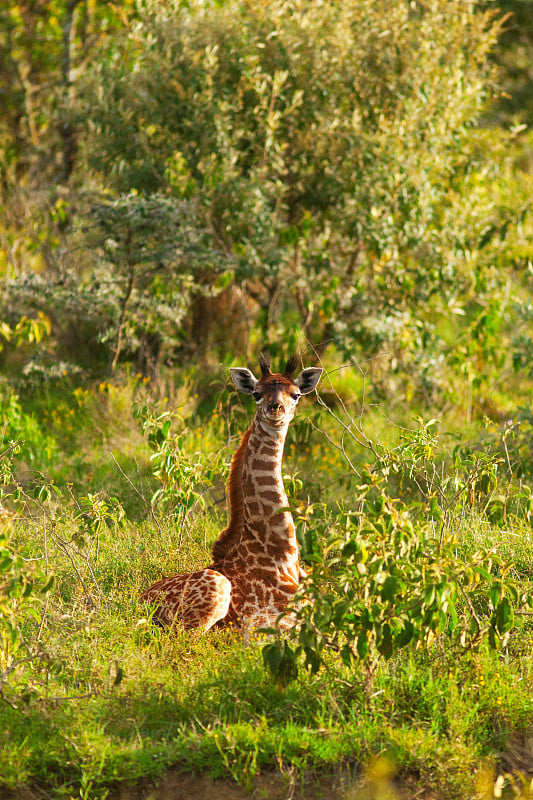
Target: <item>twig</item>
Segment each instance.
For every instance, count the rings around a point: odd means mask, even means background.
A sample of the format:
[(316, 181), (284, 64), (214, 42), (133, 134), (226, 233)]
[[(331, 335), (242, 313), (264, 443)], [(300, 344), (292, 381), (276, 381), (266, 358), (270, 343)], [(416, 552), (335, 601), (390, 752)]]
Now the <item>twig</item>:
[[(44, 627), (45, 619), (47, 614), (49, 602), (49, 594), (47, 593), (45, 600), (43, 611), (37, 636), (37, 641), (40, 641)], [(43, 520), (44, 542), (44, 558), (47, 572), (48, 570), (48, 548), (47, 533), (46, 524)]]
[(349, 457), (346, 452), (343, 441), (342, 440), (340, 445), (334, 441), (326, 431), (321, 429), (311, 420), (309, 420), (311, 427), (316, 431), (324, 436), (331, 445), (341, 453), (348, 463), (351, 470), (359, 477), (361, 475), (351, 461)]
[[(68, 543), (55, 534), (53, 537), (60, 550), (67, 556), (79, 580), (87, 600), (94, 608), (96, 605), (87, 588), (80, 572), (69, 550)], [(90, 570), (93, 578), (101, 594), (102, 594), (97, 583), (92, 574), (92, 570)]]
[[(343, 400), (334, 387), (330, 377), (330, 372), (325, 372), (336, 399), (349, 421), (348, 425), (325, 403), (317, 392), (318, 403), (339, 423), (344, 430), (358, 445), (370, 450), (377, 459), (378, 454), (373, 443), (366, 435), (361, 426), (357, 424), (351, 416)], [(323, 363), (319, 355), (308, 340), (306, 340), (308, 345), (313, 351), (319, 363), (323, 366)], [(351, 430), (353, 425), (356, 429), (357, 433), (361, 439)]]
[(136, 493), (142, 500), (149, 510), (152, 519), (156, 525), (160, 533), (162, 529), (158, 519), (154, 513), (152, 504), (147, 501), (144, 495), (135, 485), (129, 476), (125, 472), (118, 462), (114, 455), (112, 451), (110, 451), (110, 455), (115, 465), (126, 480)]
[(0, 454), (0, 459), (4, 458), (4, 457), (12, 452), (21, 444), (21, 440), (17, 440), (17, 441), (10, 443), (10, 445), (1, 453)]
[(471, 601), (460, 582), (458, 580), (458, 585), (467, 605), (471, 615), (474, 620), (478, 630), (478, 638), (482, 631), (482, 626)]
[(12, 708), (16, 710), (20, 710), (20, 706), (8, 698), (4, 693), (3, 688), (7, 681), (11, 673), (13, 673), (21, 664), (29, 663), (42, 658), (46, 654), (42, 651), (15, 661), (0, 674), (0, 699), (1, 699)]

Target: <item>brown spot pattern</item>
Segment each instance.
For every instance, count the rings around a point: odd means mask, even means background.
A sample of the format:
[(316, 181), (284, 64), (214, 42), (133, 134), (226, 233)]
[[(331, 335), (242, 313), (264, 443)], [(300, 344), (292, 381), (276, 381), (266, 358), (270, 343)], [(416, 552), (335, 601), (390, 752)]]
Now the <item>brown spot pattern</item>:
[[(141, 599), (154, 607), (154, 617), (166, 624), (181, 623), (186, 629), (197, 628), (206, 631), (214, 625), (271, 626), (297, 590), (301, 570), (298, 563), (298, 548), (292, 516), (288, 512), (277, 513), (288, 504), (283, 484), (281, 468), (283, 451), (288, 425), (294, 414), (296, 402), (293, 397), (295, 384), (285, 376), (271, 374), (261, 380), (263, 399), (251, 425), (244, 435), (231, 463), (228, 490), (230, 514), (228, 526), (220, 535), (212, 550), (213, 561), (210, 567), (189, 574), (173, 576), (159, 580), (142, 593)], [(264, 417), (269, 398), (269, 385), (277, 404), (281, 406), (285, 418), (272, 422)], [(286, 618), (282, 627), (292, 624)]]

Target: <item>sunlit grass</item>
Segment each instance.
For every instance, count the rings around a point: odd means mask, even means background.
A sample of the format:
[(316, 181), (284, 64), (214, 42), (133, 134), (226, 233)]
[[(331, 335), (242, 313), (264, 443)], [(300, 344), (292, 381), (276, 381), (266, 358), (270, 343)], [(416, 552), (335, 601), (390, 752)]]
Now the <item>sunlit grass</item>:
[[(490, 789), (509, 766), (515, 743), (528, 735), (532, 716), (533, 632), (527, 624), (502, 654), (479, 651), (449, 654), (437, 647), (428, 656), (419, 651), (349, 668), (331, 654), (325, 670), (314, 676), (304, 670), (286, 689), (279, 687), (264, 669), (261, 655), (262, 637), (245, 644), (238, 632), (214, 630), (203, 636), (177, 629), (171, 633), (154, 626), (138, 598), (143, 588), (164, 575), (190, 571), (209, 564), (211, 544), (227, 522), (222, 479), (206, 491), (206, 510), (194, 509), (179, 537), (171, 519), (150, 506), (156, 484), (150, 468), (150, 451), (131, 412), (138, 396), (129, 388), (125, 396), (95, 387), (75, 393), (76, 442), (53, 469), (62, 493), (32, 515), (14, 519), (12, 539), (26, 559), (35, 559), (57, 576), (55, 586), (40, 614), (23, 622), (28, 638), (37, 637), (47, 657), (11, 676), (19, 697), (28, 689), (28, 705), (0, 702), (0, 776), (5, 787), (43, 782), (52, 797), (101, 797), (112, 782), (156, 778), (172, 766), (230, 778), (251, 789), (261, 771), (274, 769), (299, 781), (342, 764), (353, 766), (360, 780), (383, 787), (393, 780), (443, 799), (475, 796), (480, 777)], [(349, 507), (358, 471), (373, 461), (374, 452), (343, 433), (334, 417), (311, 398), (304, 402), (288, 438), (284, 464), (291, 503), (322, 502), (334, 511), (339, 500)], [(451, 512), (447, 532), (466, 548), (494, 547), (514, 564), (513, 580), (530, 583), (533, 546), (530, 526), (514, 512), (499, 524), (490, 523), (481, 506), (460, 505)], [(205, 419), (195, 412), (185, 420), (189, 435), (183, 440), (188, 455), (217, 453), (226, 465), (253, 411), (253, 404), (233, 407), (227, 398)], [(350, 393), (359, 391), (356, 373), (343, 386), (344, 399), (330, 408), (348, 424), (356, 423), (375, 447), (398, 448), (406, 428), (420, 426), (406, 409), (405, 419), (391, 421), (378, 405), (366, 407), (362, 416)], [(87, 528), (80, 501), (86, 491), (116, 497), (126, 510), (124, 519), (112, 518), (97, 532)], [(76, 475), (75, 487), (67, 488), (69, 472)], [(404, 484), (401, 491), (413, 492), (413, 486)]]
[[(97, 557), (92, 560), (92, 577), (84, 572), (85, 588), (62, 552), (48, 542), (48, 564), (58, 572), (58, 584), (49, 602), (40, 636), (52, 665), (31, 678), (41, 698), (18, 712), (0, 703), (0, 728), (10, 732), (0, 754), (0, 772), (5, 785), (44, 780), (57, 788), (57, 796), (73, 796), (90, 785), (89, 797), (97, 796), (109, 782), (159, 776), (172, 764), (179, 763), (183, 769), (200, 769), (213, 777), (230, 776), (247, 786), (261, 770), (281, 765), (307, 774), (347, 760), (361, 763), (370, 777), (376, 768), (375, 753), (386, 759), (392, 776), (416, 774), (418, 782), (443, 797), (457, 797), (458, 787), (471, 786), (473, 773), (488, 757), (496, 776), (496, 755), (511, 737), (527, 730), (533, 705), (530, 689), (533, 666), (531, 638), (524, 640), (519, 659), (482, 652), (427, 660), (422, 653), (396, 658), (391, 662), (349, 669), (330, 658), (329, 669), (315, 678), (305, 672), (285, 690), (277, 686), (262, 668), (261, 639), (246, 645), (236, 632), (212, 631), (207, 637), (177, 630), (171, 634), (153, 626), (136, 600), (144, 585), (163, 574), (193, 569), (207, 562), (209, 545), (221, 523), (220, 517), (198, 517), (178, 553), (170, 528), (149, 523), (126, 524), (102, 536)], [(492, 530), (482, 522), (466, 525), (456, 535), (470, 535), (476, 545), (484, 543)], [(42, 526), (25, 527), (25, 552), (42, 550)], [(499, 532), (502, 547), (511, 548), (519, 530)]]

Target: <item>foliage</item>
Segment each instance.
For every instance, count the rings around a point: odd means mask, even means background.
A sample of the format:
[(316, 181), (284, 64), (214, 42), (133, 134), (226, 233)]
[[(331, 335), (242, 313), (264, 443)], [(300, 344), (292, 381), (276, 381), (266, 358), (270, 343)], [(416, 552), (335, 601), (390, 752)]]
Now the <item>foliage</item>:
[(376, 455), (373, 468), (355, 466), (340, 445), (352, 473), (348, 498), (335, 509), (318, 501), (299, 516), (304, 557), (312, 569), (288, 613), (295, 614), (296, 623), (289, 639), (271, 642), (263, 648), (264, 663), (282, 685), (296, 678), (301, 658), (314, 673), (324, 666), (331, 651), (338, 653), (348, 667), (354, 662), (374, 663), (379, 654), (388, 660), (404, 647), (447, 654), (480, 648), (485, 639), (492, 648), (507, 647), (511, 634), (518, 635), (522, 618), (532, 616), (533, 594), (531, 583), (518, 584), (515, 560), (503, 558), (497, 547), (474, 547), (472, 542), (459, 539), (454, 529), (460, 519), (476, 510), (495, 524), (508, 524), (513, 517), (531, 525), (532, 500), (529, 486), (514, 481), (509, 444), (510, 427), (502, 433), (508, 472), (500, 470), (504, 460), (494, 448), (457, 444), (449, 455), (439, 447), (438, 420), (421, 421), (414, 430), (402, 429), (398, 446), (389, 448), (371, 442), (350, 416), (343, 431), (357, 434)]
[(162, 362), (174, 361), (189, 329), (188, 317), (195, 297), (216, 295), (224, 286), (224, 280), (207, 286), (203, 277), (207, 272), (223, 276), (226, 258), (216, 250), (204, 231), (200, 228), (192, 205), (185, 200), (156, 195), (145, 198), (134, 192), (115, 200), (92, 196), (86, 212), (85, 245), (94, 255), (95, 263), (90, 273), (83, 277), (65, 260), (59, 277), (32, 273), (3, 282), (3, 301), (6, 315), (13, 306), (27, 314), (54, 319), (54, 337), (57, 343), (50, 353), (38, 348), (22, 372), (32, 378), (51, 379), (57, 376), (55, 348), (59, 347), (65, 360), (61, 363), (62, 373), (74, 374), (89, 366), (95, 371), (115, 372), (119, 363), (135, 361), (143, 374), (154, 375)]
[[(150, 1), (137, 6), (122, 4), (121, 13), (107, 3), (39, 1), (38, 9), (10, 2), (3, 13), (8, 34), (0, 44), (17, 88), (6, 96), (8, 142), (26, 141), (25, 153), (12, 143), (14, 167), (33, 176), (28, 189), (7, 172), (3, 218), (0, 224), (0, 255), (10, 279), (3, 287), (3, 314), (46, 312), (54, 324), (47, 348), (37, 347), (27, 370), (34, 379), (59, 372), (110, 372), (127, 361), (148, 376), (212, 347), (224, 359), (229, 347), (248, 352), (259, 339), (274, 346), (279, 337), (293, 350), (302, 334), (316, 344), (334, 341), (342, 354), (370, 359), (375, 394), (393, 397), (398, 390), (427, 402), (464, 404), (465, 422), (485, 413), (492, 387), (527, 356), (529, 330), (519, 328), (530, 257), (530, 177), (514, 163), (516, 132), (476, 127), (494, 90), (492, 61), (501, 24), (484, 3), (389, 4), (357, 0), (335, 5), (277, 3)], [(49, 195), (32, 190), (39, 180), (31, 153), (48, 148), (63, 183)], [(45, 103), (44, 86), (52, 86)]]
[(13, 547), (6, 529), (9, 525), (6, 521), (7, 513), (4, 508), (1, 513), (0, 550), (0, 698), (15, 704), (20, 700), (26, 702), (37, 693), (30, 681), (30, 686), (23, 680), (21, 691), (19, 682), (20, 678), (18, 674), (24, 666), (30, 662), (43, 659), (45, 655), (37, 640), (26, 637), (21, 624), (22, 619), (27, 624), (29, 617), (38, 622), (42, 619), (43, 601), (53, 586), (53, 576), (47, 576), (42, 570), (29, 567)]
[[(95, 42), (117, 30), (119, 14), (107, 3), (98, 1), (89, 3), (82, 0), (36, 0), (22, 4), (13, 0), (6, 0), (0, 11), (0, 62), (5, 78), (5, 90), (1, 95), (0, 152), (1, 175), (4, 182), (30, 175), (32, 179), (53, 178), (65, 181), (70, 177), (76, 154), (76, 134), (71, 125), (68, 112), (76, 76), (83, 69), (85, 60), (90, 57)], [(131, 12), (134, 3), (129, 0), (121, 5), (126, 13)]]
[[(257, 303), (262, 337), (291, 336), (296, 324), (316, 341), (333, 337), (350, 356), (363, 351), (366, 358), (387, 348), (389, 368), (411, 371), (416, 386), (439, 387), (439, 366), (449, 347), (438, 326), (454, 312), (458, 332), (463, 314), (475, 322), (483, 316), (484, 297), (498, 296), (503, 273), (492, 268), (503, 238), (510, 235), (518, 210), (505, 199), (494, 201), (494, 185), (500, 178), (506, 144), (499, 135), (471, 131), (489, 92), (491, 67), (487, 59), (499, 29), (493, 15), (474, 5), (438, 3), (430, 7), (371, 3), (361, 0), (335, 5), (243, 2), (170, 4), (153, 1), (142, 6), (142, 25), (133, 24), (102, 56), (80, 90), (80, 100), (91, 105), (86, 156), (115, 192), (168, 192), (188, 200), (195, 210), (199, 226), (209, 233), (212, 249), (225, 255), (225, 283), (237, 283), (248, 299), (249, 314)], [(212, 270), (202, 273), (202, 284), (216, 287), (221, 275)]]
[(437, 536), (431, 526), (417, 521), (413, 508), (391, 497), (376, 477), (366, 472), (353, 499), (352, 510), (341, 509), (333, 518), (323, 513), (306, 522), (316, 528), (318, 544), (312, 557), (312, 570), (296, 602), (300, 605), (296, 612), (295, 649), (286, 642), (267, 644), (263, 650), (264, 660), (276, 679), (283, 683), (296, 677), (298, 656), (304, 656), (306, 666), (317, 672), (327, 659), (328, 650), (338, 652), (348, 667), (355, 661), (373, 661), (377, 654), (389, 659), (405, 646), (430, 650), (437, 642), (440, 650), (462, 652), (480, 647), (485, 638), (493, 648), (507, 644), (520, 614), (533, 614), (532, 587), (522, 588), (513, 579), (513, 565), (503, 561), (496, 550), (465, 548), (457, 538), (445, 535)]
[(115, 324), (99, 334), (101, 342), (110, 339), (111, 369), (116, 369), (125, 342), (130, 351), (140, 351), (145, 372), (154, 373), (160, 358), (172, 358), (176, 347), (183, 337), (184, 318), (190, 310), (193, 294), (200, 292), (202, 271), (222, 269), (223, 260), (210, 243), (205, 231), (199, 227), (193, 207), (187, 201), (153, 194), (148, 199), (133, 193), (112, 202), (102, 200), (92, 203), (91, 210), (94, 226), (90, 237), (101, 253), (105, 277), (98, 284), (92, 283), (93, 301), (97, 307), (101, 304), (102, 289), (109, 296), (116, 296), (118, 301)]
[[(529, 484), (522, 479), (529, 473), (529, 465), (524, 456), (529, 440), (528, 414), (521, 414), (517, 421), (498, 426), (488, 420), (474, 441), (466, 441), (458, 435), (443, 436), (439, 430), (439, 421), (435, 419), (425, 422), (420, 418), (416, 418), (417, 428), (401, 431), (399, 444), (392, 449), (381, 448), (374, 468), (389, 480), (389, 490), (393, 488), (400, 496), (418, 501), (430, 512), (434, 525), (438, 525), (441, 533), (449, 534), (453, 518), (474, 508), (486, 515), (492, 522), (503, 524), (512, 517), (531, 525), (533, 518), (532, 496)], [(443, 447), (442, 439), (448, 440), (448, 447)]]
[[(23, 342), (38, 343), (42, 340), (44, 336), (50, 334), (50, 320), (44, 316), (42, 312), (37, 314), (36, 318), (30, 319), (24, 316), (18, 320), (17, 324), (13, 329), (5, 322), (0, 323), (0, 335), (3, 340), (7, 342), (13, 340), (19, 347)], [(2, 347), (2, 343), (0, 339), (0, 350)]]
[(50, 463), (57, 454), (57, 444), (54, 438), (44, 432), (34, 415), (28, 414), (23, 411), (18, 397), (12, 391), (2, 397), (2, 406), (0, 412), (0, 446), (11, 448), (14, 455), (18, 458), (24, 458), (28, 463), (42, 467)]
[(187, 452), (186, 443), (191, 434), (179, 413), (144, 406), (136, 409), (136, 417), (141, 421), (142, 427), (152, 453), (150, 460), (155, 478), (160, 485), (152, 497), (152, 507), (160, 510), (173, 521), (180, 548), (183, 541), (184, 534), (190, 525), (195, 511), (206, 508), (205, 492), (224, 469), (222, 458), (223, 450), (215, 458), (200, 451)]
[[(35, 417), (23, 411), (18, 397), (9, 386), (1, 386), (0, 391), (1, 406), (0, 411), (0, 447), (7, 447), (4, 454), (22, 456), (31, 463), (36, 461), (41, 464), (49, 462), (55, 453), (55, 443), (52, 438), (42, 431)], [(0, 322), (0, 350), (2, 350), (2, 340), (16, 347), (29, 344), (39, 343), (50, 331), (50, 320), (40, 312), (35, 318), (21, 317), (12, 328), (7, 322)], [(2, 473), (9, 477), (11, 466), (11, 458), (2, 466)]]
[(497, 119), (503, 124), (509, 125), (519, 121), (527, 124), (531, 119), (533, 107), (533, 99), (529, 77), (529, 67), (533, 54), (533, 24), (527, 3), (522, 0), (500, 0), (499, 7), (506, 16), (505, 24), (499, 42), (499, 48), (492, 54), (500, 69), (500, 81), (504, 89), (497, 105)]
[[(0, 504), (0, 698), (16, 707), (19, 702), (27, 702), (37, 694), (33, 681), (27, 682), (18, 675), (28, 665), (47, 657), (40, 640), (40, 630), (36, 637), (29, 637), (26, 630), (29, 619), (42, 624), (44, 603), (54, 584), (54, 576), (41, 567), (37, 558), (27, 563), (13, 541), (14, 514)], [(12, 445), (0, 453), (1, 493), (2, 498), (6, 486), (13, 482), (12, 469), (12, 458), (18, 446)]]

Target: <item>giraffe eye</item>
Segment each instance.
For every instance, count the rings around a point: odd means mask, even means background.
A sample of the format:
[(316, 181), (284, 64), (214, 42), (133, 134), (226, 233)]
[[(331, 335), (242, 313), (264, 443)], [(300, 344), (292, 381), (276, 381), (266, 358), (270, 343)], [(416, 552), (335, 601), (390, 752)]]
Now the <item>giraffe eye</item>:
[(256, 402), (259, 402), (262, 398), (262, 396), (260, 392), (258, 391), (254, 391), (252, 394), (253, 397)]
[(301, 395), (301, 393), (292, 393), (291, 396), (295, 401), (298, 401), (300, 399)]

